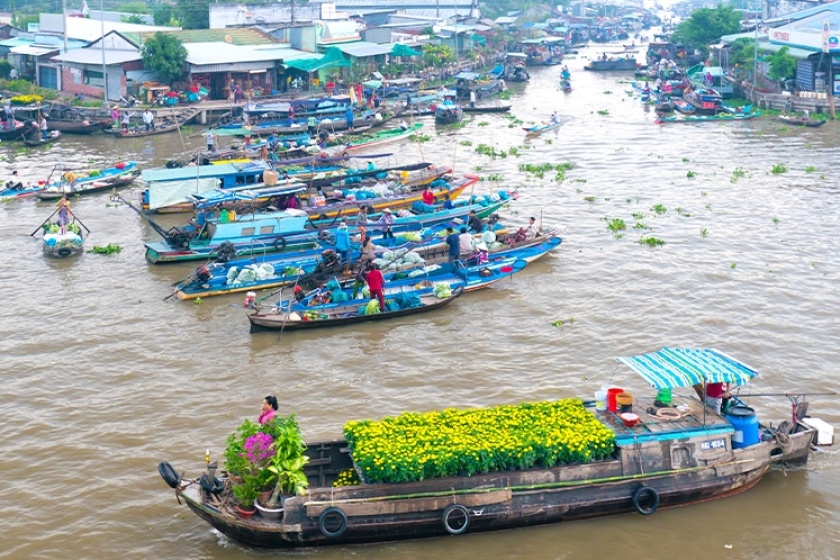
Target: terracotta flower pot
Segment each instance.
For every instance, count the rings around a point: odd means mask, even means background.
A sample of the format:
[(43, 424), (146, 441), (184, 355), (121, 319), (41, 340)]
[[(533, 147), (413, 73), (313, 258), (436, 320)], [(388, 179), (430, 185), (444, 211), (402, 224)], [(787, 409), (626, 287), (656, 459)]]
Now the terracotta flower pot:
[(257, 510), (254, 506), (246, 506), (236, 505), (235, 508), (241, 517), (247, 519), (251, 517), (255, 514)]

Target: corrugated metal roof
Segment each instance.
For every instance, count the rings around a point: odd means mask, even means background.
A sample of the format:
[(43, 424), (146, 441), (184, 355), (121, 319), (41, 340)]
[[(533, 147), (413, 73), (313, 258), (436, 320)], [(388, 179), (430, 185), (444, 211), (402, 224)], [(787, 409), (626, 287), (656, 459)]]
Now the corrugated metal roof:
[[(194, 65), (228, 64), (246, 62), (272, 62), (281, 60), (306, 58), (310, 53), (305, 53), (289, 48), (287, 44), (261, 45), (238, 45), (221, 42), (206, 42), (202, 43), (185, 43), (184, 45), (188, 52), (187, 62)], [(313, 55), (318, 59), (321, 55)]]
[(365, 57), (389, 54), (393, 48), (393, 44), (379, 44), (362, 41), (358, 42), (334, 45), (334, 47), (351, 56), (356, 57)]
[(784, 47), (788, 47), (788, 54), (798, 59), (804, 59), (812, 55), (820, 53), (822, 51), (815, 50), (811, 50), (779, 44), (771, 43), (759, 43), (759, 50), (774, 52), (777, 52)]
[(58, 52), (60, 47), (44, 47), (36, 46), (29, 44), (31, 45), (22, 45), (11, 48), (10, 51), (13, 54), (23, 55), (40, 56), (51, 53)]
[[(257, 45), (276, 44), (280, 41), (259, 29), (250, 27), (246, 28), (203, 29), (166, 31), (166, 33), (175, 36), (184, 44), (222, 42), (233, 45)], [(139, 43), (141, 39), (140, 35), (135, 33), (122, 33)], [(147, 39), (151, 34), (143, 34), (142, 40)]]
[[(55, 60), (71, 63), (82, 64), (103, 64), (103, 51), (98, 48), (84, 48), (74, 50), (52, 57)], [(107, 65), (122, 64), (128, 62), (142, 60), (142, 56), (138, 51), (110, 50), (104, 50), (104, 63)]]
[(639, 374), (656, 389), (666, 388), (687, 387), (704, 382), (721, 382), (742, 385), (747, 383), (754, 377), (758, 375), (758, 371), (735, 359), (719, 351), (712, 349), (665, 348), (649, 354), (616, 358), (616, 360), (627, 365)]

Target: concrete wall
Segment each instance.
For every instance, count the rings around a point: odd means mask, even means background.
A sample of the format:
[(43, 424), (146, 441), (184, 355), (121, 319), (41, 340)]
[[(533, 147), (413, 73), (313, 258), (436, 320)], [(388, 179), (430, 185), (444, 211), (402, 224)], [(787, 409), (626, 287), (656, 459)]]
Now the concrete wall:
[[(287, 22), (291, 21), (291, 6), (277, 4), (258, 5), (240, 4), (209, 4), (209, 20), (210, 28), (214, 29), (240, 25)], [(296, 4), (295, 9), (295, 21), (310, 21), (322, 19), (321, 5), (317, 4), (310, 5), (304, 4), (300, 5)]]

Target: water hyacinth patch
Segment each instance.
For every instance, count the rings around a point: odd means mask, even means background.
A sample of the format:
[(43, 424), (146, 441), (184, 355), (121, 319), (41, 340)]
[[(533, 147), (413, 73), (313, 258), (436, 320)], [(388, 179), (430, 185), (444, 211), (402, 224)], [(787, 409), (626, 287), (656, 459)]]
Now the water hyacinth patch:
[(368, 420), (347, 422), (344, 431), (356, 465), (368, 483), (382, 482), (394, 483), (535, 467), (552, 467), (560, 464), (588, 462), (608, 457), (614, 451), (615, 435), (587, 410), (579, 398), (466, 410), (453, 409), (424, 413), (408, 413), (376, 421)]

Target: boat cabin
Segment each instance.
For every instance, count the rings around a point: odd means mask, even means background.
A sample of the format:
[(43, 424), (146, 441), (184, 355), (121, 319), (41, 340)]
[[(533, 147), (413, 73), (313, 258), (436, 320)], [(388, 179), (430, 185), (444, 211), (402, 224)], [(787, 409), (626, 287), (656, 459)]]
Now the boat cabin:
[(728, 79), (723, 68), (719, 66), (702, 66), (693, 73), (689, 70), (689, 79), (695, 88), (703, 88), (712, 89), (720, 94), (723, 99), (731, 99), (734, 95), (734, 88), (732, 84)]
[(253, 161), (245, 163), (230, 163), (214, 165), (204, 165), (187, 167), (144, 170), (141, 178), (148, 183), (172, 181), (181, 181), (199, 178), (215, 178), (219, 180), (219, 188), (230, 188), (240, 186), (263, 183), (263, 172), (271, 169), (270, 165), (261, 161)]
[(224, 209), (217, 213), (199, 214), (198, 224), (199, 232), (192, 245), (209, 244), (217, 245), (227, 240), (235, 244), (262, 239), (273, 241), (279, 236), (291, 233), (300, 233), (304, 231), (309, 218), (305, 211), (290, 209), (265, 213), (253, 213), (239, 216)]

